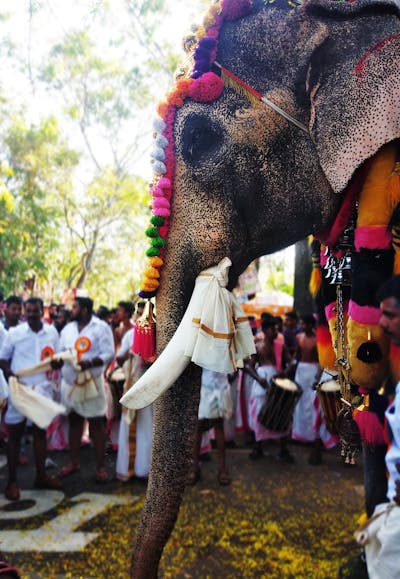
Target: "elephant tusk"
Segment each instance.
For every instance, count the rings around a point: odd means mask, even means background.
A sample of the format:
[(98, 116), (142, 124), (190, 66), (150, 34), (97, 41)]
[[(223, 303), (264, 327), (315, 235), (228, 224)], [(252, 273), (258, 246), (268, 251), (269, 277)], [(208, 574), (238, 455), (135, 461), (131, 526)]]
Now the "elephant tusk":
[(141, 409), (151, 404), (177, 380), (191, 361), (205, 368), (226, 373), (235, 371), (239, 361), (255, 352), (254, 341), (248, 320), (236, 303), (234, 296), (226, 289), (229, 268), (232, 264), (229, 258), (224, 258), (219, 264), (200, 273), (196, 280), (195, 287), (186, 311), (173, 337), (159, 357), (146, 372), (124, 395), (119, 402), (128, 408)]

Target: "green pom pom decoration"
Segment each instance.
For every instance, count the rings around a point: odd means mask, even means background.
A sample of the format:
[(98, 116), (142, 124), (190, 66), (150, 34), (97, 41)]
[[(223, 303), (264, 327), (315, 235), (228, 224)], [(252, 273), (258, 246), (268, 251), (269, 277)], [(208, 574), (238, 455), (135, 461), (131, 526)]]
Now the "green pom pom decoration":
[(150, 237), (151, 238), (155, 238), (159, 237), (159, 232), (157, 227), (148, 227), (145, 232), (146, 236)]
[(151, 245), (154, 247), (164, 247), (166, 244), (166, 240), (160, 237), (156, 237), (151, 240)]
[(158, 247), (151, 246), (147, 249), (146, 254), (148, 257), (152, 257), (159, 256), (160, 254), (160, 249), (156, 248)]
[(165, 218), (161, 216), (155, 215), (153, 215), (150, 219), (151, 224), (157, 227), (161, 226), (164, 224), (165, 220)]

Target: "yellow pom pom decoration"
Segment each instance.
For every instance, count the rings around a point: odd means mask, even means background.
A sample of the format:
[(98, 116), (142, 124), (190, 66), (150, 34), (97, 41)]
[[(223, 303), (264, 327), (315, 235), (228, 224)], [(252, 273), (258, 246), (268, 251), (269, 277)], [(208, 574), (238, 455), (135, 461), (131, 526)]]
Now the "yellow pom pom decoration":
[(147, 267), (144, 272), (144, 276), (147, 280), (152, 279), (157, 279), (160, 277), (160, 273), (159, 272), (156, 268), (152, 267)]
[(163, 265), (163, 261), (160, 257), (154, 256), (155, 257), (151, 257), (148, 261), (149, 261), (150, 266), (159, 268)]
[(153, 291), (159, 287), (159, 281), (155, 279), (150, 279), (152, 280), (146, 279), (145, 278), (142, 282), (141, 287), (144, 291), (148, 292), (152, 292)]

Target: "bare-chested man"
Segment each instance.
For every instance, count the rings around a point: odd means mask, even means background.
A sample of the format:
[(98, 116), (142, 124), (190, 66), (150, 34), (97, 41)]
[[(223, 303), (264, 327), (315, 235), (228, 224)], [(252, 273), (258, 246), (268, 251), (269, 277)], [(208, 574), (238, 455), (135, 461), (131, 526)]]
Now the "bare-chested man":
[(315, 386), (320, 380), (322, 371), (318, 363), (317, 343), (315, 326), (316, 321), (313, 315), (303, 315), (300, 322), (302, 331), (296, 337), (297, 347), (296, 354), (297, 364), (295, 376), (295, 382), (301, 386), (303, 393), (294, 411), (292, 437), (293, 439), (305, 442), (313, 443), (313, 449), (307, 461), (311, 464), (319, 464), (322, 460), (322, 446), (321, 439), (327, 448), (334, 446), (337, 441), (326, 428), (316, 394)]
[(282, 340), (277, 340), (277, 334), (276, 321), (274, 317), (264, 313), (262, 320), (262, 330), (263, 334), (257, 338), (255, 343), (257, 354), (251, 358), (246, 366), (246, 371), (254, 378), (249, 402), (250, 410), (250, 428), (254, 431), (255, 439), (255, 444), (250, 455), (250, 459), (257, 460), (263, 456), (262, 441), (268, 439), (279, 439), (281, 444), (279, 458), (288, 462), (293, 462), (293, 458), (290, 454), (287, 448), (288, 432), (277, 432), (269, 430), (262, 426), (258, 420), (258, 416), (262, 406), (265, 401), (266, 394), (271, 378), (277, 374), (282, 372), (283, 368), (290, 362), (290, 357), (287, 349)]

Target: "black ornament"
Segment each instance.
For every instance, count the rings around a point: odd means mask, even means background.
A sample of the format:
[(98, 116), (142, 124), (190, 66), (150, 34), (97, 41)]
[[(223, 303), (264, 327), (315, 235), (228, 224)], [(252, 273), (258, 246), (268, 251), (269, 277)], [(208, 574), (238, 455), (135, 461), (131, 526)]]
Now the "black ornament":
[(364, 363), (369, 364), (377, 362), (381, 360), (383, 356), (381, 349), (378, 343), (374, 341), (369, 341), (362, 343), (359, 347), (357, 351), (357, 358)]

